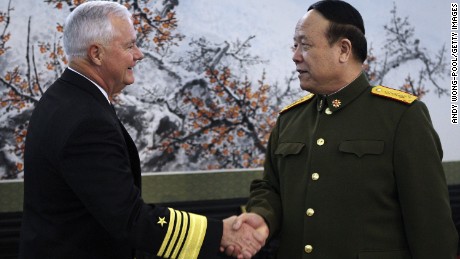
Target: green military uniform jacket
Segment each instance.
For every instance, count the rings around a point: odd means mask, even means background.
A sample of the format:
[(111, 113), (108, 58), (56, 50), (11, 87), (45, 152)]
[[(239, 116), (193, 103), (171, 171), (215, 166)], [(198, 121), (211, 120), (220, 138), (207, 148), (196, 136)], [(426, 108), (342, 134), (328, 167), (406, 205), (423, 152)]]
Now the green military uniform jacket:
[(381, 86), (372, 88), (363, 73), (349, 85), (337, 93), (326, 97), (310, 95), (297, 102), (281, 113), (271, 134), (267, 151), (263, 179), (252, 182), (250, 199), (247, 205), (248, 211), (257, 213), (264, 217), (270, 229), (270, 235), (281, 235), (277, 258), (288, 259), (310, 258), (320, 259), (455, 259), (458, 238), (452, 219), (445, 176), (442, 167), (442, 149), (438, 136), (433, 128), (426, 106), (411, 95)]

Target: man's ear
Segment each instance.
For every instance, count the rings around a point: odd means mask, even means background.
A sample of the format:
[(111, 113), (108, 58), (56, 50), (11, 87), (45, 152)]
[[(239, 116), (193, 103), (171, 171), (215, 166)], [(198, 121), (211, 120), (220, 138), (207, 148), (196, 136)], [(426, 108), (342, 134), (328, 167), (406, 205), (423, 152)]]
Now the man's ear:
[(88, 49), (87, 53), (89, 60), (93, 63), (98, 66), (100, 66), (102, 63), (104, 55), (104, 49), (102, 45), (98, 44), (92, 44)]
[(339, 60), (341, 63), (344, 63), (348, 61), (352, 56), (352, 45), (350, 40), (345, 38), (342, 39), (337, 42), (339, 43), (337, 43), (340, 49), (340, 53)]

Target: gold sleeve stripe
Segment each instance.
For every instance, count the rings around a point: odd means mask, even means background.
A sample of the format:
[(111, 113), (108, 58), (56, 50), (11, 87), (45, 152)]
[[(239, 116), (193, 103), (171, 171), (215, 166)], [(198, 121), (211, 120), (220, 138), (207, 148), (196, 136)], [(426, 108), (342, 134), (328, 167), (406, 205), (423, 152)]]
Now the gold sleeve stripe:
[(170, 239), (172, 233), (175, 225), (175, 212), (173, 209), (169, 208), (168, 208), (170, 212), (170, 216), (168, 224), (168, 229), (162, 244), (159, 251), (158, 252), (157, 256), (164, 257), (163, 254), (164, 254)]
[(178, 255), (182, 248), (184, 244), (184, 241), (188, 232), (189, 220), (188, 213), (182, 212), (181, 213), (183, 218), (182, 220), (182, 224), (180, 237), (175, 247), (174, 251), (172, 255), (172, 258), (177, 258)]
[(171, 254), (178, 238), (179, 236), (179, 232), (181, 231), (182, 217), (182, 213), (179, 211), (174, 211), (175, 215), (176, 213), (176, 218), (173, 235), (172, 237), (169, 241), (168, 248), (164, 257), (169, 258), (173, 258), (175, 257), (171, 257)]
[(179, 259), (196, 259), (198, 256), (205, 236), (207, 227), (207, 219), (206, 217), (190, 213), (189, 212), (190, 223), (188, 235), (183, 248), (179, 255)]

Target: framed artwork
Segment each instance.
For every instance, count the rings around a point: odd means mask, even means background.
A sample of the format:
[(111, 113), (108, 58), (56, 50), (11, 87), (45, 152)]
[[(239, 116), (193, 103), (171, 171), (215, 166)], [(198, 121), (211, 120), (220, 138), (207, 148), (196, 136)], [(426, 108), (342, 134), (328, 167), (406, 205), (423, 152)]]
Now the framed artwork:
[[(138, 34), (138, 45), (146, 56), (135, 68), (136, 81), (117, 96), (115, 105), (118, 115), (137, 145), (144, 173), (187, 172), (199, 170), (250, 169), (262, 167), (268, 138), (280, 110), (286, 105), (307, 94), (299, 89), (291, 48), (295, 25), (311, 3), (298, 0), (279, 1), (275, 0), (199, 0), (189, 1), (167, 0), (118, 0), (133, 13), (134, 24)], [(451, 80), (451, 3), (435, 3), (428, 0), (399, 2), (348, 1), (360, 11), (364, 19), (369, 50), (369, 56), (363, 68), (372, 84), (382, 84), (413, 93), (427, 103), (435, 126), (442, 139), (446, 160), (460, 160), (460, 155), (454, 150), (460, 143), (459, 125), (452, 122)], [(23, 179), (23, 157), (28, 121), (35, 105), (46, 90), (68, 65), (62, 42), (65, 17), (84, 0), (5, 0), (0, 3), (0, 180)], [(429, 23), (419, 23), (428, 16), (432, 17)]]

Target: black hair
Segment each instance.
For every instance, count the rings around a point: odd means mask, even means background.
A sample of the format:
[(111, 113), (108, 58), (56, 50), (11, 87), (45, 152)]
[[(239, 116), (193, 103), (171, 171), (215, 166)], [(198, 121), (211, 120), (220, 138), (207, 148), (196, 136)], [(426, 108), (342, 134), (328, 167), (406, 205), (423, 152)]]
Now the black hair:
[(332, 44), (336, 42), (341, 38), (346, 38), (351, 41), (353, 54), (363, 63), (367, 57), (367, 42), (365, 36), (365, 32), (364, 23), (361, 14), (352, 6), (344, 1), (336, 0), (322, 0), (311, 5), (308, 9), (308, 11), (315, 10), (322, 14), (330, 22), (330, 26), (326, 34), (329, 44)]

